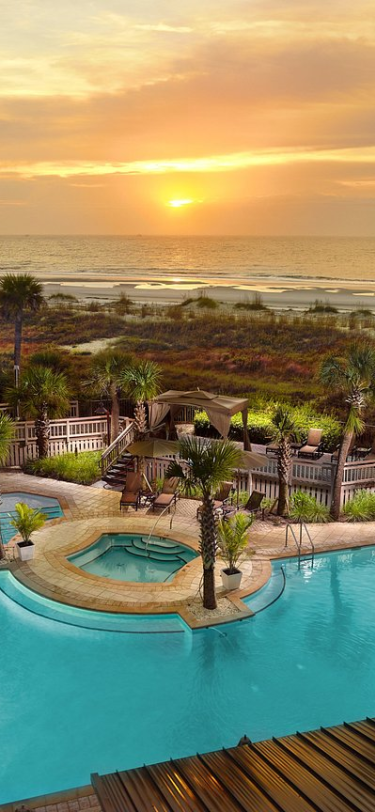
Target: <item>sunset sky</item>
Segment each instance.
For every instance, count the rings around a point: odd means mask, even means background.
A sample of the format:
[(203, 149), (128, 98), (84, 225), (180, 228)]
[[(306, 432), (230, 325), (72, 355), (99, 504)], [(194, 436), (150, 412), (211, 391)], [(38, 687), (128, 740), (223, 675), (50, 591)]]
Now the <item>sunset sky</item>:
[(373, 0), (177, 0), (60, 0), (20, 0), (2, 5), (1, 20), (0, 230), (1, 234), (258, 234), (375, 235), (375, 21)]

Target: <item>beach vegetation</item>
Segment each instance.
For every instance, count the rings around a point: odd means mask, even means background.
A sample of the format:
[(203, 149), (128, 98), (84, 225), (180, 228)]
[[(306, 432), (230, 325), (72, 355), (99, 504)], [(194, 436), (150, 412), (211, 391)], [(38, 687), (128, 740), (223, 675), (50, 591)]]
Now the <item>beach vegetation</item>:
[(40, 459), (28, 459), (23, 467), (25, 473), (32, 475), (50, 478), (85, 485), (90, 485), (99, 479), (101, 475), (100, 463), (102, 451), (93, 451), (91, 452), (80, 452), (78, 455), (73, 452), (66, 453), (60, 456), (49, 457)]
[(244, 300), (236, 303), (234, 306), (236, 310), (257, 311), (264, 311), (268, 310), (267, 306), (266, 306), (262, 297), (260, 293), (254, 293), (251, 299), (247, 298)]
[(214, 299), (210, 297), (205, 293), (201, 293), (196, 300), (196, 306), (201, 309), (215, 310), (219, 307), (219, 303)]
[(165, 475), (170, 478), (177, 477), (182, 481), (185, 493), (189, 494), (190, 487), (200, 486), (202, 494), (202, 508), (200, 512), (200, 550), (203, 566), (203, 607), (210, 610), (216, 609), (215, 576), (215, 563), (218, 546), (217, 535), (217, 524), (214, 508), (214, 492), (226, 481), (231, 481), (237, 469), (240, 465), (241, 452), (230, 440), (222, 443), (206, 444), (202, 439), (191, 436), (187, 436), (179, 442), (179, 454), (182, 460), (187, 460), (183, 467), (176, 461), (171, 462)]
[(363, 345), (353, 345), (344, 359), (330, 354), (325, 358), (320, 369), (320, 378), (324, 385), (337, 391), (345, 404), (346, 418), (339, 449), (330, 512), (332, 518), (337, 521), (339, 519), (341, 490), (346, 459), (355, 438), (363, 433), (364, 427), (364, 414), (370, 398), (374, 396), (375, 390), (375, 353), (373, 349)]
[(308, 309), (307, 313), (315, 313), (319, 314), (323, 313), (328, 314), (338, 314), (338, 309), (327, 301), (322, 301), (317, 299), (312, 306)]

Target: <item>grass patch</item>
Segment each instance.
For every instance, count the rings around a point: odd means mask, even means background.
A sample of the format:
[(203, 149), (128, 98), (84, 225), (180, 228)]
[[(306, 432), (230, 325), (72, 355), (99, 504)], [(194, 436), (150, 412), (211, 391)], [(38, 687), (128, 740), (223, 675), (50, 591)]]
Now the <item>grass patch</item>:
[(76, 455), (73, 453), (69, 453), (59, 456), (44, 458), (46, 459), (28, 460), (25, 464), (23, 470), (28, 474), (87, 485), (91, 484), (100, 478), (101, 474), (100, 467), (101, 451), (94, 451), (92, 452), (83, 452)]

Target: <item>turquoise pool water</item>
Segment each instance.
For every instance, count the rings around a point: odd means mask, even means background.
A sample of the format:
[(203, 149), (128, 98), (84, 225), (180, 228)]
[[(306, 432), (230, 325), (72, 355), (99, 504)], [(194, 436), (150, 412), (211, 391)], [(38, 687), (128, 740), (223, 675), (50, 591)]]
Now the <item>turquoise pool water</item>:
[(15, 515), (14, 511), (15, 505), (19, 502), (25, 502), (30, 507), (39, 509), (43, 511), (48, 519), (57, 518), (64, 515), (59, 502), (56, 498), (22, 492), (9, 493), (1, 494), (0, 501), (0, 527), (2, 540), (4, 544), (8, 543), (11, 538), (15, 535), (15, 531), (11, 524), (11, 518)]
[(143, 536), (139, 534), (125, 534), (114, 533), (103, 534), (89, 547), (69, 557), (69, 561), (84, 571), (100, 576), (123, 581), (140, 582), (171, 582), (177, 571), (195, 558), (198, 554), (184, 545), (172, 540), (155, 536)]
[[(285, 560), (286, 587), (279, 601), (249, 620), (191, 634), (177, 617), (129, 619), (70, 609), (45, 600), (19, 587), (10, 574), (0, 572), (1, 689), (0, 694), (0, 803), (89, 782), (90, 772), (107, 772), (236, 744), (244, 733), (254, 740), (375, 715), (375, 548), (316, 556), (314, 567)], [(79, 627), (71, 623), (83, 623), (94, 628)], [(164, 628), (165, 633), (151, 633)]]

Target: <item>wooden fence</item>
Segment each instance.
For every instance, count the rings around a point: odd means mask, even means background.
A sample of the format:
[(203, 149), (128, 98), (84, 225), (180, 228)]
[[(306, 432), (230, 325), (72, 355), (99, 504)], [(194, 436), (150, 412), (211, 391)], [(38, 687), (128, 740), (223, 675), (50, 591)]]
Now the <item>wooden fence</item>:
[[(106, 416), (94, 416), (85, 418), (67, 418), (50, 421), (50, 434), (49, 455), (54, 456), (63, 454), (67, 452), (77, 452), (99, 450), (105, 448), (107, 444), (107, 421)], [(28, 458), (34, 459), (38, 456), (36, 443), (35, 426), (33, 421), (21, 421), (16, 424), (15, 431), (15, 437), (11, 445), (6, 463), (6, 467), (21, 467)], [(128, 420), (124, 418), (128, 425)]]

